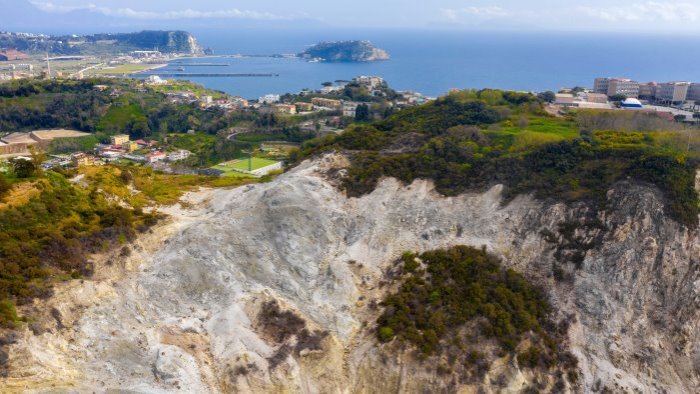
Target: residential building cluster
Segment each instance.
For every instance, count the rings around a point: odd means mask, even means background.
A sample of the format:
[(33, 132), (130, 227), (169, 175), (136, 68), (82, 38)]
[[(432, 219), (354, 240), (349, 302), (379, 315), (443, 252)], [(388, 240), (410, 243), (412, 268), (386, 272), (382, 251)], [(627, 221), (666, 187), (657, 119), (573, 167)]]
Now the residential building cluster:
[(684, 81), (676, 81), (659, 83), (653, 82), (642, 83), (626, 78), (616, 78), (603, 77), (594, 79), (594, 91), (608, 96), (623, 95), (629, 98), (637, 98), (661, 103), (672, 104), (678, 104), (690, 101), (696, 102), (700, 102), (700, 83)]
[[(364, 87), (368, 93), (375, 97), (387, 97), (386, 92), (388, 88), (383, 78), (376, 76), (359, 76), (348, 82), (337, 82), (333, 85), (325, 86), (315, 91), (305, 89), (297, 95), (301, 97), (312, 96), (309, 101), (295, 101), (288, 97), (275, 94), (269, 94), (259, 97), (256, 103), (250, 107), (262, 113), (276, 113), (289, 115), (309, 113), (316, 111), (338, 111), (345, 117), (355, 117), (358, 106), (364, 104), (370, 105), (373, 103), (339, 99), (338, 97), (345, 95), (345, 90), (349, 83)], [(422, 104), (431, 99), (413, 91), (401, 91), (397, 97), (386, 102), (389, 107), (403, 108)]]
[(101, 144), (96, 146), (94, 150), (95, 155), (108, 162), (119, 161), (123, 159), (151, 164), (164, 161), (175, 162), (187, 159), (192, 153), (184, 149), (166, 153), (159, 150), (159, 145), (157, 141), (148, 141), (141, 139), (131, 141), (129, 135), (123, 134), (111, 136), (110, 144)]

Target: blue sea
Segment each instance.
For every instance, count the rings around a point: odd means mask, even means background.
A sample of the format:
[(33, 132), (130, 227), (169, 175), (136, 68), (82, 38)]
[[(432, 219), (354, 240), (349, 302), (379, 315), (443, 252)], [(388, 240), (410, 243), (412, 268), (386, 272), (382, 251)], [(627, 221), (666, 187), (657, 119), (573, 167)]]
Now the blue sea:
[(228, 67), (189, 67), (185, 64), (172, 65), (162, 71), (175, 71), (181, 66), (188, 72), (271, 73), (280, 75), (275, 77), (193, 77), (187, 78), (208, 87), (248, 98), (255, 98), (268, 93), (295, 93), (305, 88), (316, 89), (325, 81), (347, 80), (359, 75), (376, 75), (384, 77), (392, 87), (398, 90), (413, 90), (429, 96), (438, 96), (453, 88), (496, 88), (523, 91), (557, 90), (563, 87), (591, 86), (596, 76), (623, 76), (641, 81), (700, 80), (700, 52), (692, 50), (696, 37), (686, 36), (603, 33), (549, 33), (393, 30), (293, 30), (231, 29), (193, 31), (202, 46), (211, 48), (219, 55), (243, 54), (264, 55), (302, 52), (307, 46), (323, 41), (359, 39), (372, 41), (375, 45), (388, 51), (393, 58), (388, 61), (365, 63), (310, 63), (296, 59), (285, 59), (266, 57), (234, 58), (207, 58), (184, 60), (193, 63), (227, 63)]

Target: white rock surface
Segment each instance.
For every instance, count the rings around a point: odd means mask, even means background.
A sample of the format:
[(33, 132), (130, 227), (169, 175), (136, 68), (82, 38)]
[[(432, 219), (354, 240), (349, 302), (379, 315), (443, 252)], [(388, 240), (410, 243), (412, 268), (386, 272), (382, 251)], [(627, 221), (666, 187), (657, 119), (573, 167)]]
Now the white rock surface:
[[(503, 206), (498, 185), (487, 192), (444, 198), (435, 193), (430, 182), (418, 181), (407, 187), (387, 178), (368, 196), (347, 199), (322, 174), (341, 159), (330, 155), (313, 162), (308, 162), (270, 183), (193, 194), (194, 210), (167, 208), (174, 220), (134, 246), (135, 253), (118, 267), (100, 271), (94, 280), (68, 284), (48, 303), (60, 311), (65, 329), (54, 328), (37, 336), (27, 330), (11, 349), (10, 377), (0, 382), (0, 389), (39, 392), (63, 389), (82, 391), (195, 392), (413, 392), (452, 387), (400, 355), (388, 362), (382, 361), (369, 329), (361, 327), (375, 318), (364, 305), (386, 292), (379, 285), (384, 270), (405, 250), (421, 251), (461, 244), (486, 247), (532, 279), (546, 286), (560, 315), (574, 314), (577, 320), (569, 332), (583, 372), (582, 385), (574, 390), (588, 392), (605, 387), (618, 391), (692, 393), (700, 386), (700, 281), (698, 232), (689, 232), (665, 216), (659, 194), (651, 188), (624, 184), (609, 193), (613, 209), (598, 218), (610, 228), (599, 247), (590, 251), (571, 282), (556, 282), (551, 276), (555, 249), (539, 232), (545, 228), (555, 231), (559, 223), (580, 220), (586, 209), (544, 204), (524, 195)], [(310, 328), (329, 331), (322, 350), (287, 356), (275, 369), (268, 362), (282, 347), (261, 333), (257, 323), (260, 304), (271, 299), (304, 318)], [(489, 392), (517, 391), (525, 378), (513, 365), (504, 389), (487, 380), (482, 387)], [(474, 393), (476, 386), (448, 389)]]

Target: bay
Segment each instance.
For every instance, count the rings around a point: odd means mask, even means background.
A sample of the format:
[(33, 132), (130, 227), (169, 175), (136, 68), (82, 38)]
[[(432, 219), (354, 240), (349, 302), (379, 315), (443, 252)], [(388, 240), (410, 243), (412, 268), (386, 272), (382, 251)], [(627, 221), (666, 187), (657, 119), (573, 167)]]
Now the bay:
[(227, 63), (228, 67), (189, 67), (185, 64), (175, 64), (161, 71), (172, 72), (183, 66), (186, 72), (269, 73), (280, 75), (273, 77), (186, 77), (210, 88), (249, 98), (255, 98), (268, 93), (295, 93), (305, 88), (319, 88), (324, 81), (347, 80), (359, 75), (376, 75), (384, 77), (392, 87), (398, 90), (413, 90), (432, 96), (442, 95), (452, 88), (494, 88), (527, 91), (557, 90), (563, 87), (591, 86), (596, 76), (623, 76), (641, 81), (700, 80), (700, 52), (691, 50), (695, 37), (687, 36), (605, 33), (513, 32), (410, 30), (315, 29), (311, 30), (241, 29), (193, 30), (202, 46), (212, 48), (216, 54), (268, 55), (300, 52), (307, 46), (322, 41), (366, 39), (391, 53), (392, 60), (367, 63), (310, 63), (296, 59), (284, 59), (268, 57), (186, 59), (185, 63)]

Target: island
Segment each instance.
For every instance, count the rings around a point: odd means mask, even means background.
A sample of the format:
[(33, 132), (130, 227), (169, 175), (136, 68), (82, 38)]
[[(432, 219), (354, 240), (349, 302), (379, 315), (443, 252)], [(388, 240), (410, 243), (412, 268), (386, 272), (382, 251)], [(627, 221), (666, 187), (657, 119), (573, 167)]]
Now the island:
[(362, 41), (357, 40), (353, 41), (322, 42), (310, 47), (297, 56), (301, 58), (313, 62), (365, 62), (385, 60), (389, 60), (390, 56), (387, 51), (376, 47), (369, 41)]

